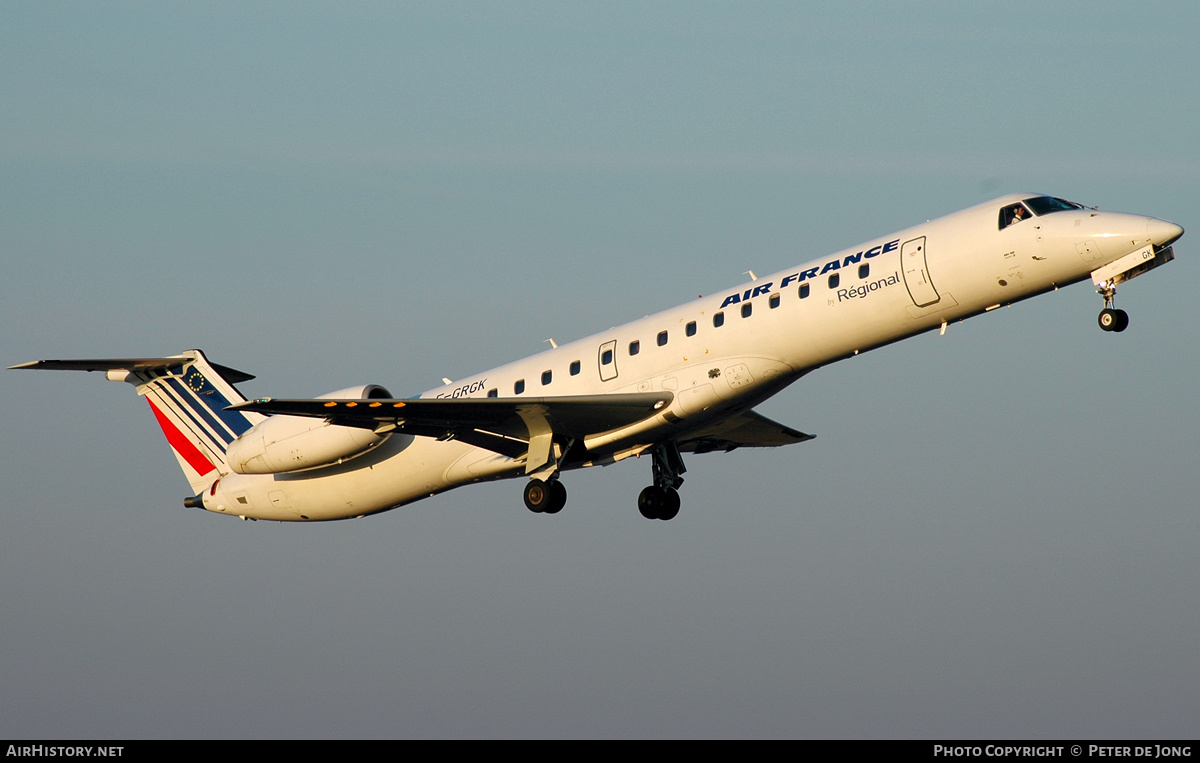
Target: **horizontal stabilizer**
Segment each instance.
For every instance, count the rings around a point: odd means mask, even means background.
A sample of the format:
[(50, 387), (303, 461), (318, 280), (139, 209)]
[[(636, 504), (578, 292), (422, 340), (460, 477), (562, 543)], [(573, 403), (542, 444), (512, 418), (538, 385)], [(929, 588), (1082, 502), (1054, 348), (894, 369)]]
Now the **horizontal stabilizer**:
[[(181, 355), (163, 358), (89, 359), (53, 360), (41, 360), (10, 366), (11, 369), (99, 371), (126, 370), (133, 372), (169, 369), (190, 361), (192, 356)], [(254, 375), (208, 361), (209, 366), (231, 384), (235, 384), (254, 379)]]
[(792, 444), (814, 439), (814, 435), (803, 433), (769, 419), (753, 411), (748, 411), (735, 417), (717, 422), (710, 426), (682, 437), (676, 442), (681, 452), (705, 453), (715, 451), (730, 451), (739, 447), (775, 447)]
[(108, 380), (131, 384), (148, 403), (194, 493), (207, 489), (216, 478), (230, 472), (226, 456), (229, 445), (264, 417), (254, 413), (239, 413), (226, 410), (232, 404), (244, 402), (245, 398), (234, 385), (238, 382), (254, 379), (252, 375), (210, 362), (201, 350), (193, 349), (174, 356), (151, 358), (60, 359), (35, 361), (12, 366), (13, 369), (34, 370), (103, 371)]

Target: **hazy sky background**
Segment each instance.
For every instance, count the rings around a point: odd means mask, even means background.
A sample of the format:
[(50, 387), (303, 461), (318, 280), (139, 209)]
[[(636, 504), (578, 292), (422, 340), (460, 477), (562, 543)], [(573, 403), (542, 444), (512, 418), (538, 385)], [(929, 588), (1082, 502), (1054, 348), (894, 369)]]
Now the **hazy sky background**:
[(369, 519), (312, 525), (243, 522), (182, 507), (188, 487), (144, 402), (96, 374), (0, 372), (4, 435), (0, 442), (0, 736), (25, 738), (447, 736), (1193, 737), (1200, 731), (1198, 424), (1200, 122), (1200, 6), (1190, 2), (880, 3), (0, 3), (0, 310), (3, 366), (43, 358), (161, 355), (199, 346), (215, 361), (256, 374), (247, 395), (307, 396), (366, 382), (406, 395), (566, 341), (767, 273), (1011, 191), (1043, 191), (1107, 209), (1152, 214), (1192, 229), (1176, 247), (1179, 260), (1118, 289), (1132, 326), (1120, 336), (1096, 328), (1100, 300), (1086, 283), (814, 372), (759, 409), (818, 438), (787, 449), (689, 457), (681, 515), (669, 523), (642, 520), (634, 499), (651, 478), (648, 460), (567, 474), (570, 502), (557, 517), (528, 513), (518, 480), (470, 487)]

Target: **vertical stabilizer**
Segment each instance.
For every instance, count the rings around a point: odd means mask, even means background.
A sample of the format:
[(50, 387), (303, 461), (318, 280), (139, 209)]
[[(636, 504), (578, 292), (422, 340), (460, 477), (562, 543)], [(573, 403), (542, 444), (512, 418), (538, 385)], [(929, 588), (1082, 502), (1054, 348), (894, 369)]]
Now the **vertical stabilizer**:
[(43, 360), (12, 367), (30, 369), (104, 371), (109, 380), (126, 382), (135, 386), (138, 394), (145, 397), (194, 492), (201, 493), (218, 478), (231, 472), (224, 455), (230, 443), (264, 417), (260, 413), (228, 411), (224, 408), (247, 400), (233, 385), (254, 376), (209, 362), (201, 350), (189, 350), (179, 355), (163, 358), (73, 360)]

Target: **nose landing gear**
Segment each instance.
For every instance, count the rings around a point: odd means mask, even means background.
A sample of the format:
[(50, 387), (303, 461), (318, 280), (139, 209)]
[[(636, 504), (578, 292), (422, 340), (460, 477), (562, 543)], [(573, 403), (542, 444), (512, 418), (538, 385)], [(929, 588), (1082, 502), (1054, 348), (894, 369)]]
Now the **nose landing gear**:
[(1122, 332), (1128, 327), (1129, 319), (1128, 315), (1125, 310), (1106, 308), (1100, 312), (1098, 319), (1098, 323), (1101, 329), (1105, 331)]
[(1115, 287), (1105, 283), (1097, 292), (1105, 299), (1105, 307), (1098, 316), (1098, 324), (1103, 331), (1122, 332), (1129, 326), (1129, 317), (1126, 311), (1114, 308)]

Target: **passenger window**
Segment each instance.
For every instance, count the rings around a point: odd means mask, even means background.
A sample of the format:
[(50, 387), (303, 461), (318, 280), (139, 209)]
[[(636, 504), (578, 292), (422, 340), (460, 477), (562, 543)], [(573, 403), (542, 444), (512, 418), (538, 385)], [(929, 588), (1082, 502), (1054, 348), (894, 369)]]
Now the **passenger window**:
[(569, 371), (571, 376), (574, 376), (579, 374), (581, 370), (581, 362), (578, 360), (571, 362)]
[(810, 292), (810, 285), (806, 283), (800, 285), (799, 290), (799, 298), (804, 299), (808, 297)]
[(522, 394), (525, 389), (525, 380), (521, 379), (514, 383), (514, 393), (518, 395)]
[(492, 388), (487, 393), (487, 397), (492, 398), (498, 398), (498, 388)]
[(552, 380), (552, 370), (547, 370), (542, 373), (541, 378), (541, 382), (542, 386), (546, 386), (550, 384)]
[(770, 295), (772, 296), (769, 299), (769, 305), (770, 309), (774, 309), (779, 307), (780, 303), (780, 295), (778, 293)]
[(713, 327), (721, 327), (724, 322), (724, 316), (723, 312), (719, 312), (713, 315)]
[(685, 329), (686, 336), (690, 337), (695, 335), (697, 332), (697, 325), (695, 321), (690, 321), (692, 322), (687, 323)]
[(741, 310), (741, 314), (743, 318), (749, 318), (752, 312), (752, 303), (747, 302), (742, 305)]
[(869, 276), (870, 264), (861, 264), (858, 269), (858, 277), (863, 280)]
[(668, 331), (661, 331), (657, 336), (657, 342), (658, 346), (666, 346), (668, 339)]
[(828, 278), (828, 288), (833, 289), (838, 287), (840, 280), (840, 274), (836, 273), (832, 273)]
[(635, 340), (629, 343), (629, 355), (633, 356), (637, 355), (640, 351), (640, 341)]
[(607, 349), (602, 352), (601, 358), (601, 365), (609, 365), (613, 363), (613, 350)]

